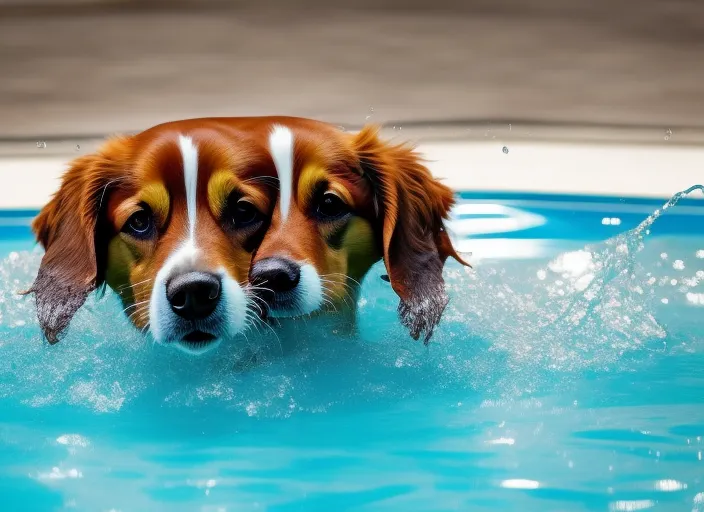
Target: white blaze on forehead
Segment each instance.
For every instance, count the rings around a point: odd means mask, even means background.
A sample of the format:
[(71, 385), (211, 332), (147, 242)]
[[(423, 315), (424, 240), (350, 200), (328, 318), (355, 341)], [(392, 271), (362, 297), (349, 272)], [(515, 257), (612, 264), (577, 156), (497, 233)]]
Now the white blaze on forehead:
[(281, 218), (282, 222), (286, 220), (290, 209), (293, 181), (293, 135), (290, 129), (284, 126), (279, 125), (275, 125), (269, 137), (269, 147), (275, 166), (279, 181), (279, 201)]
[(172, 317), (166, 295), (166, 284), (170, 277), (182, 271), (186, 271), (195, 265), (199, 252), (195, 244), (196, 214), (196, 200), (198, 169), (198, 152), (191, 137), (179, 135), (179, 147), (183, 162), (183, 171), (187, 205), (188, 229), (188, 238), (171, 253), (157, 274), (153, 291), (150, 300), (150, 329), (154, 338), (159, 342), (164, 340), (171, 329)]
[[(183, 335), (186, 328), (193, 329), (192, 322), (184, 326), (183, 321), (176, 316), (171, 309), (166, 292), (166, 284), (175, 275), (193, 270), (203, 252), (196, 246), (195, 235), (196, 227), (198, 168), (198, 150), (191, 137), (180, 135), (178, 141), (183, 163), (183, 171), (187, 208), (188, 236), (169, 256), (157, 274), (150, 299), (149, 312), (149, 327), (153, 337), (158, 342), (178, 341), (178, 337)], [(212, 318), (206, 320), (204, 325), (209, 329), (217, 328), (215, 334), (218, 338), (235, 336), (247, 327), (247, 315), (248, 299), (242, 287), (221, 267), (215, 271), (220, 277), (222, 285), (221, 299)], [(213, 327), (213, 322), (219, 322), (218, 327)], [(190, 349), (189, 352), (199, 352)]]
[(179, 139), (179, 146), (183, 161), (183, 169), (187, 204), (187, 208), (189, 227), (189, 236), (192, 242), (195, 238), (196, 216), (196, 203), (198, 175), (198, 151), (191, 138), (180, 134)]

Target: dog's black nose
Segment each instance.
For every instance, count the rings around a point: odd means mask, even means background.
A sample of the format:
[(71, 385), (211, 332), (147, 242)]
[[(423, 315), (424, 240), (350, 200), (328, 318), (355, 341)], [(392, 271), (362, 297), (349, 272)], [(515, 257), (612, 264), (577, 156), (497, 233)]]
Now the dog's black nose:
[(209, 273), (193, 271), (176, 276), (169, 280), (166, 286), (166, 295), (173, 311), (178, 315), (187, 320), (196, 320), (208, 317), (215, 309), (219, 301), (221, 290), (220, 277)]
[(284, 293), (292, 290), (298, 285), (300, 278), (300, 269), (299, 265), (287, 259), (271, 257), (263, 259), (254, 264), (250, 271), (250, 281), (252, 285), (260, 287), (264, 289), (268, 289), (275, 293)]

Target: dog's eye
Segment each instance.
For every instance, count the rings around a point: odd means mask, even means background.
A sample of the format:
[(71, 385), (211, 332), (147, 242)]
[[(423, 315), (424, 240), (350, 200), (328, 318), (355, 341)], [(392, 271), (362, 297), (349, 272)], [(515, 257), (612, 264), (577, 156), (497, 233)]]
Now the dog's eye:
[(315, 210), (316, 216), (322, 220), (335, 220), (344, 216), (349, 213), (349, 209), (345, 202), (337, 195), (331, 192), (325, 192), (318, 201)]
[(127, 221), (123, 228), (124, 232), (136, 238), (147, 238), (152, 234), (153, 228), (153, 220), (150, 212), (146, 210), (141, 210), (134, 213)]
[(250, 202), (244, 199), (240, 199), (238, 200), (230, 200), (228, 207), (231, 224), (237, 229), (249, 227), (261, 221), (261, 214), (257, 208)]

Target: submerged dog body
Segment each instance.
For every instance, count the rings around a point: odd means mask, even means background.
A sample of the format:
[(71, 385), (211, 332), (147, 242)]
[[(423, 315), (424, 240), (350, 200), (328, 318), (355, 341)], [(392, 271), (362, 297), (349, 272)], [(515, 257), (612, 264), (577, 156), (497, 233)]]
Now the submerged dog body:
[(133, 136), (112, 138), (95, 153), (74, 160), (64, 176), (59, 190), (34, 221), (33, 230), (46, 251), (33, 287), (40, 325), (48, 340), (54, 344), (92, 291), (107, 285), (119, 295), (130, 319), (137, 328), (150, 331), (155, 340), (197, 353), (245, 330), (249, 314), (261, 304), (271, 317), (292, 317), (330, 310), (354, 311), (358, 286), (372, 265), (383, 258), (392, 287), (400, 298), (399, 315), (414, 339), (430, 339), (448, 301), (441, 272), (449, 255), (461, 262), (443, 226), (453, 202), (452, 190), (435, 180), (410, 147), (382, 142), (373, 127), (351, 134), (319, 121), (288, 117), (194, 119), (163, 124)]
[(96, 153), (76, 159), (65, 174), (60, 189), (35, 220), (32, 228), (46, 251), (31, 291), (35, 294), (40, 325), (48, 340), (54, 344), (91, 291), (106, 284), (119, 295), (131, 322), (139, 329), (149, 329), (156, 342), (171, 343), (196, 353), (244, 330), (253, 304), (245, 288), (252, 254), (265, 230), (277, 187), (266, 178), (273, 167), (271, 156), (258, 143), (223, 120), (200, 119), (163, 124), (133, 136), (116, 138), (105, 143)]

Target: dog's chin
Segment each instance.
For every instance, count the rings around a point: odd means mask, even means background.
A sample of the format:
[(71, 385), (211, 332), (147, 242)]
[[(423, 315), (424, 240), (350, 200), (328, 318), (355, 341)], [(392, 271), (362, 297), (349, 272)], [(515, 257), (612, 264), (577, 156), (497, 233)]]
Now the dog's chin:
[(221, 338), (211, 333), (198, 330), (194, 330), (173, 342), (174, 346), (180, 350), (191, 355), (201, 355), (214, 349), (221, 343)]
[(158, 345), (172, 347), (190, 355), (202, 355), (214, 349), (219, 346), (222, 340), (222, 335), (213, 333), (213, 332), (195, 327), (189, 330), (178, 329), (178, 332), (172, 332), (161, 338), (153, 338)]

